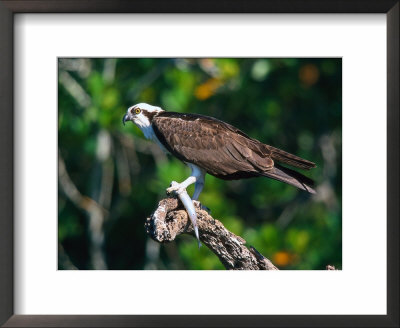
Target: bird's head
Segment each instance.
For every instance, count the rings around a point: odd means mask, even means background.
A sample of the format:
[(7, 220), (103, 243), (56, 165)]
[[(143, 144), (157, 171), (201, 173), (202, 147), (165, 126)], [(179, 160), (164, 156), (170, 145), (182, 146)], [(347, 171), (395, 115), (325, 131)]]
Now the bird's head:
[(127, 112), (124, 116), (122, 121), (124, 125), (126, 121), (131, 121), (137, 125), (142, 130), (151, 126), (152, 118), (158, 113), (163, 111), (163, 109), (159, 107), (154, 106), (144, 103), (139, 103), (128, 108)]

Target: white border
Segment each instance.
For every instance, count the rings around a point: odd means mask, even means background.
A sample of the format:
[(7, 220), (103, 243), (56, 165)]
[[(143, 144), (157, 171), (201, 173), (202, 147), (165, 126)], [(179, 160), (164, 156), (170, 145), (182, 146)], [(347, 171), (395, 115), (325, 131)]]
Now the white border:
[[(20, 14), (15, 16), (15, 187), (15, 314), (386, 314), (386, 15), (144, 15)], [(56, 121), (57, 103), (56, 60), (58, 56), (95, 57), (104, 56), (121, 57), (178, 56), (323, 57), (343, 57), (343, 271), (218, 272), (208, 271), (56, 271), (57, 175), (57, 138)]]

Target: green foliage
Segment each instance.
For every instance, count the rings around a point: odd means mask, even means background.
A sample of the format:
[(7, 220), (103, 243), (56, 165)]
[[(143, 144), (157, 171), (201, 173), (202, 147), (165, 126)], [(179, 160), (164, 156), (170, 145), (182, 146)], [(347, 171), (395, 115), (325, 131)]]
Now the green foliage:
[[(198, 251), (196, 241), (190, 236), (180, 236), (171, 244), (161, 245), (149, 240), (144, 229), (144, 221), (154, 209), (172, 180), (183, 181), (191, 171), (175, 158), (167, 157), (155, 146), (144, 139), (139, 129), (130, 123), (123, 127), (121, 120), (128, 107), (138, 102), (147, 102), (174, 111), (205, 114), (229, 122), (253, 137), (317, 163), (317, 168), (304, 173), (316, 181), (318, 195), (311, 196), (291, 186), (269, 179), (260, 178), (235, 181), (223, 181), (207, 175), (205, 189), (199, 198), (228, 229), (242, 237), (281, 269), (324, 269), (327, 263), (342, 268), (341, 164), (342, 74), (341, 59), (298, 59), (294, 58), (274, 59), (251, 58), (181, 59), (76, 58), (59, 60), (59, 152), (69, 179), (60, 179), (58, 232), (59, 244), (59, 268), (100, 269), (95, 259), (97, 250), (108, 269), (224, 269), (217, 257), (204, 246)], [(100, 208), (99, 214), (93, 208)]]

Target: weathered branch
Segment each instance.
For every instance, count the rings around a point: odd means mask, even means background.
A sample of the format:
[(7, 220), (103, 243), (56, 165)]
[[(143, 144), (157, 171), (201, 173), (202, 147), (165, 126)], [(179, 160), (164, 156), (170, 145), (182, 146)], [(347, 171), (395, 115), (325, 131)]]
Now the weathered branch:
[[(226, 269), (243, 270), (278, 270), (270, 261), (262, 255), (253, 246), (248, 249), (245, 245), (246, 241), (242, 238), (227, 230), (222, 223), (214, 218), (197, 204), (196, 207), (197, 219), (200, 237), (201, 242), (216, 254)], [(146, 231), (153, 240), (160, 242), (167, 242), (172, 241), (179, 235), (183, 233), (187, 233), (194, 236), (194, 230), (186, 211), (181, 204), (176, 198), (165, 198), (159, 202), (158, 207), (154, 213), (147, 219), (145, 225)]]

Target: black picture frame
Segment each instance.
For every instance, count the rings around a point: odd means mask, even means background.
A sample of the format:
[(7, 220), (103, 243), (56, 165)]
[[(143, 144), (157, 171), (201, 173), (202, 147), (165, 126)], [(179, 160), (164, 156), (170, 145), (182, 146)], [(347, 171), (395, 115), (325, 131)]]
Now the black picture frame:
[[(137, 1), (109, 0), (78, 1), (70, 0), (40, 0), (36, 1), (2, 0), (0, 4), (0, 323), (5, 327), (139, 327), (161, 326), (190, 327), (204, 326), (259, 327), (399, 327), (399, 144), (399, 1), (393, 0), (221, 0), (205, 0), (193, 2), (182, 0), (141, 0)], [(169, 316), (119, 315), (14, 315), (13, 280), (13, 211), (14, 203), (13, 174), (13, 136), (14, 132), (13, 109), (13, 42), (14, 14), (21, 13), (123, 13), (133, 13), (385, 13), (387, 18), (387, 315), (295, 315), (287, 316), (277, 315), (225, 316), (221, 315), (205, 316), (173, 315)]]

